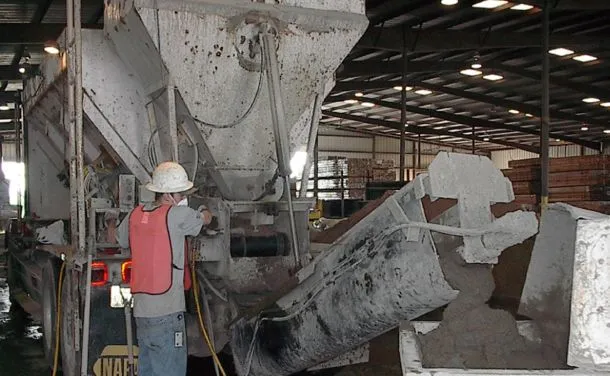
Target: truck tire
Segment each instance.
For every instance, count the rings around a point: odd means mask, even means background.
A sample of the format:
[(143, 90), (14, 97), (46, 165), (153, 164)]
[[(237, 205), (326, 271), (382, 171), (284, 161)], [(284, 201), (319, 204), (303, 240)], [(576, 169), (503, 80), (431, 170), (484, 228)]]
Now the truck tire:
[(57, 301), (58, 269), (55, 262), (50, 259), (43, 264), (42, 279), (42, 315), (43, 345), (45, 357), (48, 364), (52, 367), (55, 353), (56, 329), (57, 307)]
[(62, 285), (62, 293), (61, 302), (62, 306), (61, 329), (60, 331), (62, 336), (60, 340), (62, 372), (63, 376), (76, 376), (80, 375), (80, 359), (81, 361), (80, 351), (76, 351), (75, 346), (74, 319), (74, 311), (80, 301), (78, 297), (72, 298), (71, 286), (72, 282), (71, 276), (72, 272), (65, 272), (64, 281)]

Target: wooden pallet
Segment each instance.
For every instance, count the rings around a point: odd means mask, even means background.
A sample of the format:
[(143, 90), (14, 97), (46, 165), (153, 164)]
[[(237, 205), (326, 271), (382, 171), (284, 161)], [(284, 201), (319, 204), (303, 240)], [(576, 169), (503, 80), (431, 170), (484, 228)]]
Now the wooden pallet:
[[(562, 172), (588, 170), (603, 170), (610, 169), (610, 156), (606, 155), (596, 155), (592, 156), (569, 157), (563, 158), (554, 158), (550, 159), (550, 172)], [(540, 161), (539, 157), (534, 159), (515, 160), (508, 163), (509, 168), (523, 168), (540, 167)]]

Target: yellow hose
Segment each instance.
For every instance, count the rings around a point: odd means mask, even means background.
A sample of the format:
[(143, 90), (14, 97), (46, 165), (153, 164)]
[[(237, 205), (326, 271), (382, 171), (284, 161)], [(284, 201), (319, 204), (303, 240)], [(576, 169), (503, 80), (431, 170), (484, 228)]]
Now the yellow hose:
[[(191, 270), (193, 286), (197, 312), (198, 315), (199, 325), (208, 347), (212, 355), (214, 361), (218, 367), (220, 371), (223, 376), (227, 376), (225, 371), (216, 353), (214, 344), (212, 343), (206, 330), (199, 300), (199, 287), (197, 278), (195, 270), (195, 262), (193, 261), (191, 264)], [(192, 258), (194, 261), (194, 257)]]
[(53, 367), (53, 371), (52, 375), (56, 376), (58, 368), (59, 349), (60, 337), (61, 310), (61, 296), (63, 281), (63, 276), (65, 268), (65, 262), (62, 262), (59, 275), (58, 288), (57, 292), (56, 315), (55, 338), (54, 360)]

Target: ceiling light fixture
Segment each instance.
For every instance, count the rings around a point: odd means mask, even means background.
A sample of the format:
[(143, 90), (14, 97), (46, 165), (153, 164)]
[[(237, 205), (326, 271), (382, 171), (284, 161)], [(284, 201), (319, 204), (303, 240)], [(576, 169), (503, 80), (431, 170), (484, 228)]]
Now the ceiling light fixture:
[(608, 134), (610, 134), (610, 129), (605, 129), (603, 132), (603, 133)]
[(44, 51), (52, 55), (56, 55), (60, 53), (57, 43), (54, 41), (48, 41), (45, 43), (44, 50)]
[(20, 65), (20, 66), (18, 70), (20, 74), (25, 74), (26, 72), (26, 68), (24, 64)]
[(600, 104), (602, 107), (610, 107), (610, 102), (604, 102)]
[(518, 114), (521, 113), (517, 110), (512, 109), (508, 111), (511, 113), (514, 114)]
[(555, 139), (556, 142), (561, 142), (561, 140), (559, 139)]
[(585, 98), (584, 97), (583, 102), (588, 103), (595, 103), (600, 102), (600, 99), (592, 97), (587, 97), (589, 98)]
[(574, 51), (564, 48), (557, 48), (549, 51), (549, 53), (559, 56), (561, 56), (561, 57), (570, 55), (574, 54)]
[(356, 95), (354, 96), (358, 97), (362, 97), (364, 94), (362, 92), (358, 92), (354, 94)]
[(526, 4), (519, 4), (509, 8), (513, 10), (524, 11), (530, 10), (534, 8), (532, 5)]
[(473, 59), (473, 63), (471, 66), (472, 69), (481, 69), (482, 67), (482, 65), (480, 59), (480, 55), (478, 52), (474, 55)]
[(474, 8), (478, 8), (491, 9), (499, 7), (508, 3), (508, 1), (502, 0), (485, 0), (480, 2), (473, 5)]
[(533, 115), (532, 114), (526, 113), (526, 117), (533, 117)]
[(360, 104), (364, 107), (374, 107), (375, 105), (374, 103), (368, 102), (363, 102)]
[(584, 127), (581, 127), (581, 131), (587, 131), (590, 129), (586, 126), (582, 126)]
[(349, 104), (354, 104), (358, 103), (358, 101), (354, 99), (348, 99), (344, 101), (344, 103)]
[[(393, 86), (394, 90), (401, 91), (403, 90), (402, 86)], [(412, 87), (408, 86), (406, 86), (406, 91), (409, 91), (413, 89)]]
[(5, 105), (0, 105), (0, 111), (6, 111), (10, 110), (10, 107), (8, 105), (4, 104)]
[(574, 60), (585, 63), (597, 60), (598, 58), (594, 56), (586, 54), (582, 54), (584, 55), (580, 55), (573, 57)]
[(421, 89), (414, 92), (417, 94), (422, 95), (428, 95), (432, 94), (432, 91), (425, 89)]
[(451, 5), (456, 5), (458, 2), (458, 0), (441, 0), (441, 4), (444, 5), (450, 6)]
[(473, 69), (464, 69), (466, 70), (462, 70), (460, 73), (467, 76), (472, 76), (470, 77), (481, 75), (482, 73), (481, 71)]
[(487, 80), (494, 81), (502, 80), (504, 77), (500, 75), (496, 74), (489, 74), (482, 77)]
[(485, 137), (484, 139), (483, 137), (483, 141), (487, 142), (491, 140), (490, 139), (489, 137)]

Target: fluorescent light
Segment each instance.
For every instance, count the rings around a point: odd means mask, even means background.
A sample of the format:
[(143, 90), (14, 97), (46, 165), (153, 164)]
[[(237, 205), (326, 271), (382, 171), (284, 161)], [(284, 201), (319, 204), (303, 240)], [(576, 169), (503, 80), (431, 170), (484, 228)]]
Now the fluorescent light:
[(364, 94), (360, 92), (358, 92), (354, 94), (356, 95), (354, 96), (358, 97), (362, 97)]
[(422, 95), (428, 95), (432, 94), (432, 91), (424, 89), (421, 89), (414, 92), (417, 94)]
[(597, 57), (591, 55), (583, 54), (572, 58), (575, 60), (585, 63), (597, 60)]
[(559, 139), (555, 139), (556, 142), (561, 142), (561, 140)]
[(301, 177), (304, 168), (308, 157), (307, 152), (303, 151), (297, 151), (290, 161), (291, 174), (290, 177), (293, 178), (297, 178)]
[(465, 69), (460, 72), (461, 74), (469, 76), (477, 76), (482, 74), (482, 72), (474, 69)]
[(476, 62), (472, 64), (471, 67), (471, 68), (476, 69), (480, 69), (482, 68), (482, 64), (478, 62)]
[(521, 113), (517, 110), (512, 109), (508, 111), (511, 113), (514, 114), (518, 114)]
[(0, 123), (9, 123), (13, 121), (13, 119), (0, 119)]
[(512, 7), (510, 8), (513, 10), (525, 11), (529, 10), (533, 8), (533, 6), (528, 4), (519, 4)]
[(20, 67), (19, 69), (19, 73), (24, 74), (26, 71), (25, 67)]
[(549, 51), (549, 53), (559, 56), (565, 56), (569, 55), (574, 54), (574, 51), (564, 48), (557, 48)]
[(595, 103), (600, 102), (600, 99), (592, 97), (587, 97), (589, 98), (585, 98), (584, 97), (583, 102), (588, 103)]
[(527, 112), (526, 117), (533, 117), (533, 115), (528, 113)]
[(44, 51), (52, 55), (56, 55), (59, 54), (59, 49), (57, 47), (53, 46), (46, 46), (45, 48), (44, 46)]
[(456, 5), (458, 2), (458, 0), (441, 0), (441, 4), (444, 5)]
[(610, 134), (610, 129), (605, 129), (603, 132), (606, 134)]
[(354, 99), (348, 99), (344, 101), (344, 103), (349, 104), (354, 104), (358, 103), (358, 101)]
[(496, 81), (500, 80), (504, 78), (503, 76), (495, 74), (489, 74), (482, 77), (484, 78), (484, 79), (492, 81)]
[(488, 137), (486, 137), (482, 140), (486, 142), (490, 140)]
[(582, 126), (584, 127), (581, 127), (581, 131), (587, 131), (590, 129), (586, 126)]
[(10, 110), (10, 107), (7, 105), (1, 105), (0, 107), (0, 111), (6, 111)]
[(364, 102), (360, 104), (364, 107), (374, 107), (375, 105), (374, 103), (368, 102)]
[(477, 8), (481, 8), (490, 9), (496, 8), (506, 4), (509, 1), (499, 0), (485, 0), (480, 2), (473, 5), (473, 7)]
[[(402, 86), (395, 86), (394, 89), (398, 91), (402, 91)], [(413, 89), (412, 87), (408, 86), (406, 86), (406, 91), (409, 91)]]
[(600, 104), (602, 107), (610, 107), (610, 102), (604, 102)]

